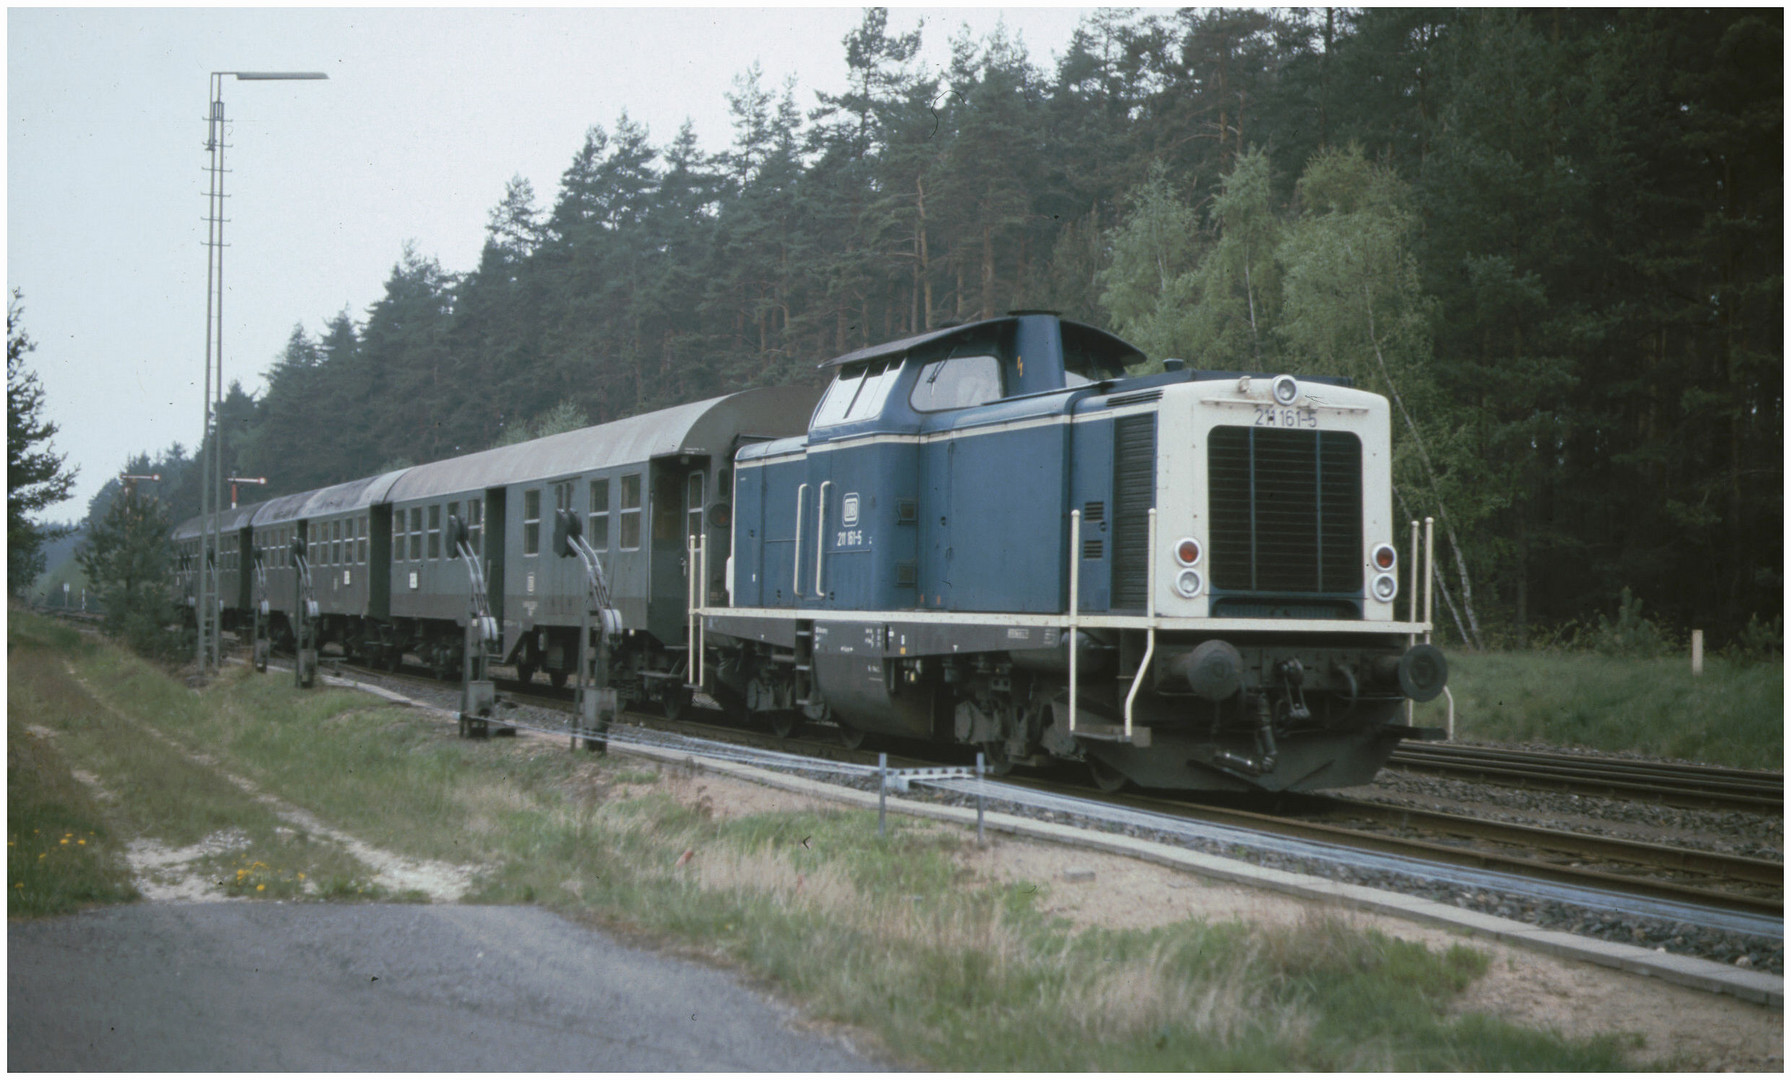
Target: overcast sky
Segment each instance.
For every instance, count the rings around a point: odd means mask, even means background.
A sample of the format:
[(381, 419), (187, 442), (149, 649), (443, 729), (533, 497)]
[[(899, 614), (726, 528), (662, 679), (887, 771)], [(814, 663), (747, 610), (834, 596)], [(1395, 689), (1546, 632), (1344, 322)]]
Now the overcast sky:
[[(409, 241), (453, 272), (476, 265), (487, 215), (514, 174), (527, 178), (546, 207), (591, 123), (610, 130), (624, 108), (663, 147), (688, 117), (705, 149), (718, 152), (732, 141), (725, 97), (735, 78), (757, 60), (771, 89), (795, 75), (800, 107), (813, 107), (815, 91), (844, 88), (843, 37), (860, 22), (862, 8), (622, 8), (618, 9), (8, 9), (7, 287), (24, 290), (24, 328), (39, 346), (28, 362), (43, 380), (47, 417), (61, 426), (53, 446), (81, 469), (72, 499), (46, 512), (54, 520), (81, 517), (89, 500), (133, 453), (197, 444), (202, 422), (205, 328), (205, 121), (210, 71), (326, 71), (329, 82), (224, 82), (228, 137), (223, 372), (256, 393), (297, 322), (314, 335), (344, 307), (360, 323)], [(1063, 50), (1086, 7), (922, 8), (893, 8), (890, 28), (903, 33), (924, 21), (923, 56), (936, 69), (949, 59), (949, 39), (966, 23), (979, 39), (1001, 20), (1046, 68)]]

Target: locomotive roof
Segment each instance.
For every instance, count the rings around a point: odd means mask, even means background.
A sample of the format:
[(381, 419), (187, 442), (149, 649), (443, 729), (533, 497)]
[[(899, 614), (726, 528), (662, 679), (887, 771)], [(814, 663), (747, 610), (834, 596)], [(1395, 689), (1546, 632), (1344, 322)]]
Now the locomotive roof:
[(736, 435), (775, 437), (804, 430), (820, 390), (801, 386), (781, 386), (749, 390), (410, 468), (384, 494), (386, 500), (398, 502), (565, 476), (600, 468), (644, 462), (665, 455), (683, 452), (729, 454)]
[[(834, 358), (818, 366), (823, 369), (837, 367), (853, 363), (899, 356), (921, 346), (957, 339), (972, 339), (986, 335), (992, 329), (1018, 323), (1020, 317), (1044, 313), (1022, 312), (1005, 316), (943, 328), (889, 342), (869, 346)], [(1145, 354), (1125, 340), (1093, 326), (1059, 318), (1065, 353), (1108, 353), (1123, 367), (1145, 359)]]

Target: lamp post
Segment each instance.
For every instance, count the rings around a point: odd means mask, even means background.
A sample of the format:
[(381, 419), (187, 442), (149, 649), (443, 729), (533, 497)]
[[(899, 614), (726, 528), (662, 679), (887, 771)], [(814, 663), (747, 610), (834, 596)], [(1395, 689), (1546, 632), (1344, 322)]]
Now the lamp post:
[(206, 303), (205, 388), (202, 440), (210, 437), (210, 449), (201, 463), (202, 513), (202, 549), (199, 564), (199, 594), (197, 598), (197, 657), (201, 673), (221, 666), (218, 562), (224, 475), (221, 453), (221, 409), (223, 398), (222, 344), (224, 152), (225, 114), (221, 85), (227, 76), (240, 81), (276, 81), (323, 80), (329, 77), (321, 72), (267, 72), (215, 71), (210, 74), (206, 148), (209, 154), (207, 299)]

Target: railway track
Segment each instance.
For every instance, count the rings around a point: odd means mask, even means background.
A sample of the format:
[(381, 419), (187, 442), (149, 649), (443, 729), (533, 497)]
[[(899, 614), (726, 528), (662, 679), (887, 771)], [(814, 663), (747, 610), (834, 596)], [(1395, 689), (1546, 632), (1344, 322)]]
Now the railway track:
[[(1778, 919), (1783, 915), (1783, 864), (1766, 860), (1324, 796), (1283, 797), (1275, 813), (1144, 794), (1098, 795), (1086, 787), (1050, 780), (1009, 776), (1003, 782), (1055, 794), (1091, 799), (1186, 819), (1423, 861), (1514, 875), (1523, 878)], [(631, 721), (660, 731), (824, 760), (864, 765), (876, 763), (876, 752), (847, 747), (825, 726), (788, 739), (746, 727), (714, 722), (720, 714), (700, 708), (677, 720), (638, 711), (626, 714)], [(571, 692), (500, 680), (499, 685), (516, 704), (554, 710), (569, 709)], [(934, 760), (891, 753), (890, 766), (904, 768), (941, 764)], [(440, 690), (441, 682), (408, 674), (398, 677)], [(554, 734), (550, 727), (521, 725)]]
[(1784, 814), (1783, 773), (1642, 761), (1555, 752), (1536, 752), (1456, 744), (1405, 744), (1394, 753), (1389, 766), (1415, 772), (1473, 779), (1505, 786), (1571, 792), (1694, 809), (1736, 810), (1764, 814)]

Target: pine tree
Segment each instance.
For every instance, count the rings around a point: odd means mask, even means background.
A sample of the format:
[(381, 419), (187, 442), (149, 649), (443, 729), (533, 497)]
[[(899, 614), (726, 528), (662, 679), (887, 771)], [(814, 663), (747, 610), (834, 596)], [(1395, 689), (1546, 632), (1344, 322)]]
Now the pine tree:
[(59, 428), (42, 417), (44, 396), (38, 377), (25, 366), (25, 357), (36, 348), (22, 327), (22, 293), (15, 287), (9, 298), (7, 315), (8, 393), (8, 590), (15, 595), (22, 594), (42, 570), (42, 548), (51, 533), (30, 519), (34, 514), (65, 499), (72, 487), (77, 470), (66, 465), (64, 455), (56, 454), (48, 444)]
[(172, 525), (160, 501), (127, 485), (123, 493), (112, 501), (104, 517), (92, 526), (76, 557), (104, 611), (107, 630), (124, 638), (133, 648), (152, 654), (173, 648), (162, 633), (173, 614), (167, 585), (174, 555), (169, 535)]

